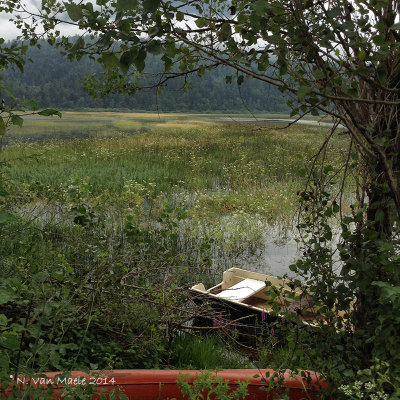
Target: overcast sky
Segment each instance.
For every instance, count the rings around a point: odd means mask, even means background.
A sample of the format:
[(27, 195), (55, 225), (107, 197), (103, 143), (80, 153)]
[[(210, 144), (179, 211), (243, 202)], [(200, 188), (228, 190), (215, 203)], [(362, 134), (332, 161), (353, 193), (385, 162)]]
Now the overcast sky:
[(0, 37), (1, 37), (7, 40), (12, 39), (13, 39), (18, 35), (18, 31), (15, 27), (14, 24), (9, 22), (10, 15), (4, 14), (0, 14)]
[[(12, 14), (0, 13), (0, 38), (3, 38), (7, 40), (14, 39), (19, 35), (19, 31), (9, 19), (10, 19)], [(37, 10), (41, 4), (41, 0), (25, 0), (24, 3), (27, 9), (32, 10)], [(75, 27), (70, 26), (66, 26), (60, 27), (61, 32), (67, 35), (71, 34), (72, 35), (77, 33), (78, 31)]]

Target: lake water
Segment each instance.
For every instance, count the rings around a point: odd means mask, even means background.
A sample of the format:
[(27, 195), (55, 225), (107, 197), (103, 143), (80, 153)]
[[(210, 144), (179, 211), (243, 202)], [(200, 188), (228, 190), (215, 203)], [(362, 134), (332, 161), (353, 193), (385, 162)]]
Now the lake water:
[(215, 265), (219, 267), (224, 264), (225, 269), (233, 267), (237, 267), (274, 276), (281, 276), (285, 274), (294, 277), (293, 271), (290, 271), (289, 266), (295, 261), (299, 254), (298, 249), (298, 244), (295, 240), (296, 233), (291, 229), (286, 229), (279, 225), (274, 226), (266, 226), (262, 234), (262, 240), (258, 248), (254, 254), (250, 252), (246, 252), (240, 257), (231, 259), (231, 265), (225, 257), (219, 257), (214, 260)]

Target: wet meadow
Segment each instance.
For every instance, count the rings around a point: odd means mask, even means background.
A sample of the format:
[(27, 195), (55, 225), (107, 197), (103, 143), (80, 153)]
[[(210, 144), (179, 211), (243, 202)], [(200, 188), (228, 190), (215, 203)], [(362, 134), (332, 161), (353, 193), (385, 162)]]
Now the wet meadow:
[[(209, 286), (220, 280), (224, 269), (240, 267), (276, 275), (288, 273), (288, 265), (296, 255), (295, 231), (298, 194), (304, 187), (309, 166), (330, 131), (329, 127), (314, 125), (294, 125), (264, 120), (240, 121), (240, 116), (203, 115), (89, 112), (67, 112), (60, 118), (26, 118), (22, 129), (13, 128), (4, 139), (0, 155), (5, 192), (0, 195), (1, 203), (13, 217), (1, 225), (2, 288), (18, 305), (7, 314), (16, 324), (30, 323), (32, 328), (9, 349), (9, 363), (15, 363), (15, 353), (22, 370), (46, 370), (80, 368), (151, 368), (156, 367), (209, 368), (256, 365), (272, 367), (273, 358), (261, 352), (258, 356), (239, 353), (235, 333), (211, 335), (209, 347), (220, 349), (207, 359), (196, 350), (199, 345), (198, 333), (190, 328), (191, 319), (203, 311), (191, 302), (187, 289), (200, 281)], [(336, 135), (330, 142), (325, 157), (335, 170), (340, 170), (346, 156), (347, 136)], [(299, 359), (302, 368), (313, 368), (307, 360)], [(281, 363), (285, 349), (280, 348), (276, 360)]]

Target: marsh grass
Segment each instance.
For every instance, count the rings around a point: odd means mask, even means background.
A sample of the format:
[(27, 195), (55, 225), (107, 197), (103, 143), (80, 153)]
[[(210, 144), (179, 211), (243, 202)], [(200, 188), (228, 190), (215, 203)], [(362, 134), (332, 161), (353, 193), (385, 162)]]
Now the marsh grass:
[[(304, 188), (305, 178), (300, 170), (307, 166), (328, 133), (328, 129), (309, 126), (296, 126), (283, 130), (281, 124), (211, 122), (213, 116), (173, 115), (162, 116), (165, 123), (155, 121), (157, 115), (120, 113), (74, 113), (63, 120), (47, 119), (33, 122), (61, 130), (50, 140), (37, 140), (39, 130), (32, 130), (32, 143), (18, 142), (6, 146), (0, 157), (9, 165), (5, 174), (10, 190), (14, 194), (13, 207), (22, 215), (49, 223), (70, 224), (77, 218), (76, 209), (82, 206), (87, 214), (79, 217), (85, 219), (92, 214), (96, 217), (92, 220), (105, 225), (104, 232), (113, 253), (113, 241), (129, 215), (135, 215), (136, 225), (152, 232), (153, 239), (157, 241), (165, 224), (160, 216), (167, 207), (184, 210), (187, 218), (179, 223), (175, 232), (176, 238), (165, 246), (165, 250), (179, 254), (183, 265), (189, 266), (188, 283), (202, 281), (206, 284), (212, 284), (219, 280), (223, 269), (234, 266), (259, 268), (272, 238), (269, 232), (271, 226), (293, 226), (293, 218), (298, 202), (297, 193)], [(332, 139), (326, 160), (338, 171), (344, 163), (342, 150), (347, 144), (345, 136), (339, 136)], [(70, 134), (69, 127), (75, 131), (80, 123), (83, 138), (64, 140)], [(91, 129), (100, 129), (90, 137), (84, 135)]]
[[(28, 121), (19, 136), (30, 130), (32, 138), (47, 134), (53, 137), (76, 137), (72, 140), (54, 140), (38, 143), (9, 145), (1, 157), (10, 164), (9, 177), (17, 185), (29, 185), (39, 196), (46, 196), (46, 191), (60, 194), (73, 175), (87, 180), (94, 196), (101, 197), (103, 202), (114, 203), (122, 199), (127, 203), (130, 195), (140, 196), (145, 200), (142, 204), (154, 203), (157, 198), (166, 198), (183, 203), (191, 215), (203, 218), (213, 218), (222, 215), (243, 212), (262, 215), (271, 221), (293, 212), (296, 201), (296, 192), (303, 186), (303, 178), (300, 172), (318, 149), (328, 131), (324, 128), (297, 126), (282, 131), (281, 125), (268, 125), (200, 122), (195, 128), (193, 119), (182, 119), (171, 115), (153, 125), (155, 115), (130, 114), (112, 115), (103, 112), (96, 120), (96, 113), (78, 114), (67, 116), (67, 120)], [(328, 158), (330, 163), (339, 168), (342, 162), (341, 149), (347, 139), (338, 137), (332, 143)], [(78, 139), (78, 129), (90, 138)]]

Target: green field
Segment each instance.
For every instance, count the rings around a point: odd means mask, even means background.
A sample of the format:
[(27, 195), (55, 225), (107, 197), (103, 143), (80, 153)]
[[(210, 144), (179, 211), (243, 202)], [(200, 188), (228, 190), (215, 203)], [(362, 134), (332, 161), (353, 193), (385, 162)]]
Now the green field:
[[(9, 145), (1, 157), (10, 164), (8, 176), (14, 184), (29, 191), (31, 195), (54, 199), (62, 199), (66, 188), (72, 180), (81, 179), (89, 185), (91, 194), (103, 203), (116, 203), (139, 207), (144, 201), (158, 204), (165, 199), (184, 204), (192, 216), (208, 218), (235, 213), (258, 214), (272, 223), (279, 218), (290, 218), (296, 206), (296, 192), (303, 186), (303, 177), (300, 172), (318, 149), (328, 132), (328, 128), (297, 125), (285, 130), (281, 129), (285, 124), (218, 122), (212, 120), (213, 116), (168, 114), (159, 116), (153, 114), (92, 113), (65, 113), (62, 119), (54, 118), (26, 119), (23, 129), (9, 132), (10, 139), (20, 138), (32, 143), (19, 143)], [(329, 159), (338, 169), (343, 161), (339, 153), (346, 139), (339, 137), (332, 141)]]

